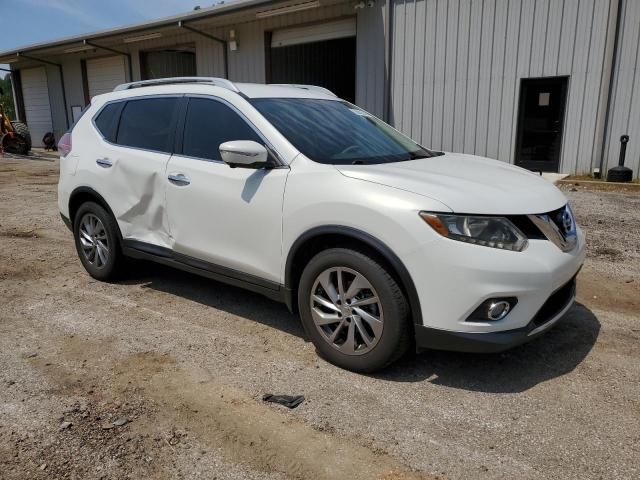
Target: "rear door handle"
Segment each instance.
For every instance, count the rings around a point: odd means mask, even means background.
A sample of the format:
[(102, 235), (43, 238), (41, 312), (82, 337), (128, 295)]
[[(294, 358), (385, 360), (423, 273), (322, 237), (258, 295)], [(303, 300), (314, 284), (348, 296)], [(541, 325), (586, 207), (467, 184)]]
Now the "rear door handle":
[(110, 168), (113, 164), (111, 160), (107, 158), (100, 158), (96, 160), (96, 164), (101, 167), (104, 168)]
[(186, 186), (190, 184), (190, 181), (188, 177), (181, 173), (177, 173), (175, 174), (169, 174), (168, 176), (168, 180), (172, 183), (179, 186)]

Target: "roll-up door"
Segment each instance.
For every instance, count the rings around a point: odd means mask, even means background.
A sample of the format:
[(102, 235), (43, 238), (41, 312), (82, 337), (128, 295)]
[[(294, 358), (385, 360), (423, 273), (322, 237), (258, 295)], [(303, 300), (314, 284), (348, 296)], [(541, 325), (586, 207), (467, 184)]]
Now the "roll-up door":
[(348, 18), (335, 21), (274, 31), (272, 36), (271, 47), (282, 47), (342, 38), (352, 37), (356, 36), (356, 18)]
[(53, 131), (52, 120), (47, 79), (47, 75), (45, 67), (39, 67), (37, 68), (29, 68), (21, 70), (22, 89), (26, 119), (30, 132), (33, 146), (42, 146), (42, 139), (47, 132)]
[(356, 28), (356, 18), (348, 18), (324, 23), (273, 31), (272, 33), (267, 66), (267, 78), (270, 83), (312, 84), (327, 88), (340, 97), (352, 102), (355, 101)]
[(97, 95), (113, 91), (114, 87), (118, 85), (126, 82), (125, 67), (125, 56), (110, 56), (96, 59), (90, 59), (86, 61), (87, 75), (87, 79), (89, 91), (89, 95), (91, 98)]

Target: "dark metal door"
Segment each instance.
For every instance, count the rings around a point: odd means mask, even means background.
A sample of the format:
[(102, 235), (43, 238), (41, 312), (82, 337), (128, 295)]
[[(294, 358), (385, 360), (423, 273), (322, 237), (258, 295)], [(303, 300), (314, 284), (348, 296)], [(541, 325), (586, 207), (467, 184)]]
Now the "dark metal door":
[(523, 79), (521, 84), (520, 95), (515, 163), (520, 166), (532, 170), (550, 172), (557, 172), (559, 168), (562, 139), (568, 77), (554, 77), (535, 79)]
[(341, 98), (351, 102), (355, 102), (355, 74), (356, 52), (356, 37), (343, 38), (279, 47), (270, 48), (267, 53), (270, 57), (267, 62), (267, 83), (286, 83), (318, 85), (329, 89)]
[(156, 79), (161, 78), (187, 76), (196, 76), (196, 62), (194, 49), (190, 48), (179, 48), (174, 49), (145, 51), (140, 52), (141, 74), (142, 80)]

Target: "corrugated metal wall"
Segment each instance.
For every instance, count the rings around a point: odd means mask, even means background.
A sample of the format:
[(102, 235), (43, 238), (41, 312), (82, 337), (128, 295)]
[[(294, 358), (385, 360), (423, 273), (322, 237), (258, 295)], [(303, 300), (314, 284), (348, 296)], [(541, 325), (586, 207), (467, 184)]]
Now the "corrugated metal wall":
[(386, 79), (385, 64), (385, 44), (387, 36), (385, 26), (386, 0), (376, 0), (372, 7), (357, 10), (356, 67), (356, 104), (367, 110), (378, 117), (383, 118), (385, 114), (385, 83)]
[[(206, 24), (198, 25), (198, 29), (220, 38), (229, 38), (229, 31), (234, 29), (238, 45), (238, 50), (229, 52), (229, 76), (232, 80), (242, 82), (265, 82), (265, 59), (264, 32), (295, 25), (302, 25), (332, 19), (356, 15), (352, 3), (342, 2), (309, 10), (257, 20), (232, 23), (227, 27), (207, 27)], [(202, 76), (220, 76), (224, 74), (223, 57), (222, 47), (219, 43), (192, 33), (187, 33), (131, 44), (133, 63), (134, 79), (138, 78), (140, 69), (138, 58), (138, 51), (196, 42), (196, 49), (197, 73)]]
[(614, 38), (607, 34), (614, 29), (615, 21), (610, 0), (394, 0), (393, 24), (391, 120), (398, 128), (434, 148), (482, 155), (514, 163), (517, 111), (520, 79), (551, 76), (570, 76), (560, 169), (567, 172), (589, 173), (592, 164), (599, 163), (599, 143), (604, 122), (606, 102), (606, 57)]
[[(619, 136), (624, 133), (631, 135), (627, 160), (637, 177), (640, 173), (640, 0), (624, 0), (618, 54), (618, 71), (614, 79), (606, 142), (604, 134), (615, 26), (617, 0), (391, 0), (392, 37), (389, 109), (391, 124), (433, 148), (483, 155), (514, 163), (520, 79), (550, 76), (569, 76), (560, 170), (569, 173), (588, 173), (600, 164), (602, 150), (605, 154), (605, 168), (616, 164), (619, 150)], [(357, 15), (356, 103), (382, 118), (385, 113), (385, 90), (386, 0), (376, 0), (364, 8), (354, 9), (354, 3), (336, 0), (332, 5), (323, 4), (320, 8), (258, 20), (251, 16), (233, 20), (225, 27), (208, 26), (202, 21), (197, 27), (208, 33), (228, 39), (231, 28), (235, 31), (239, 49), (229, 53), (229, 77), (236, 81), (265, 82), (265, 56), (264, 33), (276, 29)], [(224, 74), (222, 45), (194, 33), (180, 31), (157, 39), (120, 46), (131, 53), (134, 80), (140, 78), (139, 51), (188, 44), (196, 44), (197, 75), (220, 76)], [(103, 50), (93, 53), (62, 55), (50, 59), (63, 64), (69, 113), (72, 106), (84, 104), (79, 59), (104, 56)], [(57, 137), (66, 129), (57, 67), (48, 66), (52, 115)]]
[[(237, 51), (229, 53), (229, 78), (235, 81), (256, 82), (265, 82), (265, 61), (264, 32), (295, 25), (307, 24), (325, 20), (353, 16), (356, 12), (350, 2), (340, 2), (319, 8), (265, 19), (232, 23), (227, 27), (217, 27), (197, 26), (204, 32), (223, 38), (228, 38), (230, 29), (235, 30), (239, 47)], [(116, 47), (131, 54), (133, 80), (140, 80), (140, 51), (192, 44), (196, 45), (196, 67), (198, 76), (224, 76), (224, 69), (222, 45), (203, 36), (188, 32), (173, 34), (159, 38)], [(80, 64), (80, 58), (97, 58), (105, 55), (105, 51), (97, 50), (93, 53), (75, 54), (51, 57), (51, 61), (62, 62), (64, 70), (69, 117), (71, 119), (71, 105), (84, 105)], [(358, 62), (358, 69), (365, 68), (368, 74), (358, 77), (359, 83), (366, 86), (355, 90), (368, 92), (359, 104), (376, 112), (378, 102), (381, 114), (383, 91), (384, 63), (369, 67), (366, 62)], [(57, 137), (66, 131), (64, 112), (61, 95), (52, 91), (52, 114)], [(369, 75), (377, 70), (378, 79), (373, 89), (369, 84)], [(59, 80), (55, 80), (50, 89), (59, 91)], [(358, 44), (357, 58), (361, 57), (360, 50), (368, 45)], [(377, 43), (383, 47), (384, 41), (381, 31)], [(362, 28), (372, 40), (374, 34), (367, 28)], [(48, 67), (52, 74), (58, 75), (56, 67)], [(369, 21), (375, 23), (379, 20), (374, 16), (370, 16)]]
[(618, 161), (620, 149), (619, 137), (624, 134), (631, 136), (628, 144), (625, 165), (633, 169), (634, 177), (640, 177), (640, 0), (625, 0), (623, 4), (618, 49), (616, 75), (614, 76), (610, 116), (607, 132), (607, 142), (605, 146), (605, 170), (616, 165)]
[[(221, 38), (229, 38), (229, 30), (234, 29), (238, 44), (238, 51), (229, 52), (229, 79), (241, 82), (265, 82), (265, 55), (264, 32), (295, 25), (300, 25), (357, 15), (356, 94), (356, 103), (366, 109), (379, 116), (383, 116), (385, 71), (384, 58), (385, 33), (384, 28), (384, 0), (376, 0), (373, 6), (355, 11), (351, 2), (342, 2), (310, 10), (258, 20), (233, 24), (228, 27), (221, 28), (198, 26), (202, 31)], [(224, 71), (222, 46), (216, 42), (190, 33), (167, 38), (162, 38), (131, 44), (133, 63), (134, 79), (139, 79), (140, 66), (138, 51), (143, 50), (196, 42), (197, 74), (203, 76), (222, 76)]]

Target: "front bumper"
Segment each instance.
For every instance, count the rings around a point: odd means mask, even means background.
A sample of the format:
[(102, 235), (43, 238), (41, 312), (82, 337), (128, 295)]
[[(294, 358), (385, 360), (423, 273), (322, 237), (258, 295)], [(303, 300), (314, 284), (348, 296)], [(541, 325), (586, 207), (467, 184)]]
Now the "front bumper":
[[(415, 325), (416, 347), (478, 352), (500, 351), (528, 341), (552, 327), (572, 305), (575, 299), (575, 278), (584, 261), (586, 253), (584, 234), (578, 229), (576, 246), (571, 252), (564, 252), (548, 240), (531, 240), (527, 249), (522, 252), (513, 252), (466, 244), (443, 238), (416, 249), (403, 258), (418, 292), (423, 323)], [(469, 317), (480, 304), (490, 298), (516, 297), (518, 302), (504, 319), (497, 321), (470, 321)]]
[(524, 327), (508, 330), (492, 332), (457, 332), (427, 327), (423, 325), (415, 325), (415, 337), (417, 350), (432, 349), (467, 352), (486, 353), (500, 352), (530, 341), (548, 330), (558, 323), (575, 302), (576, 282), (575, 275), (570, 281), (553, 293), (536, 314), (532, 320)]

